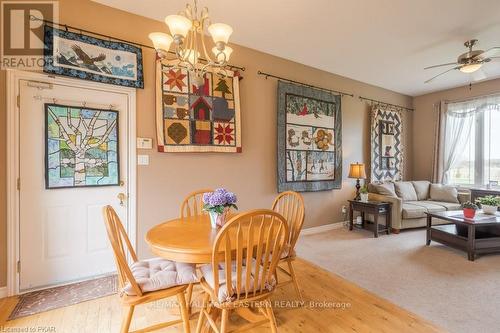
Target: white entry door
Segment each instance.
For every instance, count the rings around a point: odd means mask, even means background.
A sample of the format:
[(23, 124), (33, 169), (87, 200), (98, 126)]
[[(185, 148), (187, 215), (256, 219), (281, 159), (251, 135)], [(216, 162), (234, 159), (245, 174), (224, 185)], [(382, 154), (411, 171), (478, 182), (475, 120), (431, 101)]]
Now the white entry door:
[[(60, 83), (53, 83), (48, 78), (46, 82), (20, 80), (19, 119), (19, 173), (20, 177), (19, 204), (19, 253), (20, 263), (19, 288), (20, 292), (89, 278), (115, 271), (113, 255), (106, 233), (102, 212), (103, 206), (112, 204), (127, 229), (127, 200), (129, 190), (127, 141), (128, 109), (127, 94), (99, 89), (77, 87)], [(95, 186), (89, 185), (109, 182), (119, 160), (119, 185)], [(118, 116), (113, 125), (113, 113), (107, 112), (98, 114), (98, 109), (118, 111)], [(53, 186), (67, 185), (62, 188), (47, 188)], [(112, 126), (118, 126), (118, 131), (111, 130)], [(108, 128), (113, 138), (106, 133)], [(59, 116), (59, 123), (53, 120)], [(114, 143), (118, 148), (112, 150)], [(56, 108), (50, 104), (61, 106)], [(53, 138), (59, 136), (59, 141)]]

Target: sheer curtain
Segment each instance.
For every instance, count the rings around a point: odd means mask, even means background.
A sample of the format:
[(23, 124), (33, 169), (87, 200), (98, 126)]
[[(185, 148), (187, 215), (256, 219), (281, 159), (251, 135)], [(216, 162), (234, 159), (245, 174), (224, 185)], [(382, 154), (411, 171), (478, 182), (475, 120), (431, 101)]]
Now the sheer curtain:
[[(466, 154), (466, 148), (472, 147), (473, 149), (478, 148), (479, 144), (475, 141), (475, 137), (479, 137), (484, 133), (477, 133), (477, 135), (473, 135), (477, 120), (482, 118), (482, 114), (488, 111), (496, 110), (500, 111), (500, 95), (492, 95), (461, 102), (447, 103), (443, 101), (435, 105), (438, 116), (436, 136), (436, 145), (434, 155), (433, 182), (450, 183), (451, 177), (450, 172), (467, 159), (471, 157)], [(482, 157), (482, 154), (477, 155)]]

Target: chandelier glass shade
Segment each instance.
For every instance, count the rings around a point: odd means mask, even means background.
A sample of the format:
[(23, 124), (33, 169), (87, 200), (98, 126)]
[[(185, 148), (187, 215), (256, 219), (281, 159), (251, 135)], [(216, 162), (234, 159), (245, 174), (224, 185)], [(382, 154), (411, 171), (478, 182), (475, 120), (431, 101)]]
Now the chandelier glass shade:
[[(218, 73), (223, 72), (224, 68), (227, 64), (233, 51), (231, 47), (227, 46), (228, 42), (233, 30), (229, 25), (222, 23), (211, 23), (208, 13), (208, 9), (205, 7), (198, 13), (197, 0), (195, 0), (193, 6), (187, 4), (185, 10), (176, 15), (169, 15), (165, 18), (165, 22), (169, 29), (171, 35), (161, 32), (153, 32), (148, 35), (152, 41), (157, 54), (161, 58), (166, 58), (172, 46), (180, 67), (186, 67), (192, 77), (194, 82), (200, 83), (204, 82), (204, 76), (208, 69), (211, 69)], [(206, 36), (205, 30), (207, 30), (213, 41), (214, 46), (207, 49), (212, 51), (211, 54), (207, 51), (205, 40)]]

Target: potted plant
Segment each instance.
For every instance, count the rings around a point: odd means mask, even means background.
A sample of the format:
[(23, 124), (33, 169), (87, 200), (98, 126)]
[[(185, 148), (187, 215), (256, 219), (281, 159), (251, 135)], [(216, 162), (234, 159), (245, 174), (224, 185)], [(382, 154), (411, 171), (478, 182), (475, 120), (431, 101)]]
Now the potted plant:
[(500, 197), (496, 197), (491, 195), (489, 196), (481, 197), (476, 200), (476, 203), (480, 204), (481, 207), (484, 213), (487, 214), (493, 215), (497, 212), (498, 208), (500, 205)]
[(479, 207), (475, 204), (469, 201), (462, 203), (463, 213), (465, 218), (472, 219), (475, 217), (476, 211), (478, 208)]
[(368, 188), (366, 184), (360, 188), (360, 201), (365, 202), (369, 201), (368, 200)]
[(203, 197), (203, 201), (204, 205), (203, 209), (209, 213), (212, 228), (222, 227), (226, 223), (227, 214), (231, 208), (238, 209), (236, 205), (237, 199), (236, 195), (234, 193), (230, 192), (223, 188), (219, 188), (212, 192), (204, 193)]

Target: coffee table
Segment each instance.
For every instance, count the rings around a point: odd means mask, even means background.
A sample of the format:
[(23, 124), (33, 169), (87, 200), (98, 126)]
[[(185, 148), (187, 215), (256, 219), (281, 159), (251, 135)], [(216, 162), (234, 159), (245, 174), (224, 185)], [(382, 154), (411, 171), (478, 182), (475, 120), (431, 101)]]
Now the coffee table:
[[(426, 244), (430, 245), (431, 241), (435, 241), (448, 246), (467, 252), (469, 261), (474, 261), (477, 254), (482, 254), (500, 252), (500, 214), (493, 215), (489, 216), (482, 213), (482, 211), (478, 211), (474, 220), (464, 218), (462, 211), (447, 211), (443, 212), (427, 213), (427, 237)], [(432, 218), (437, 218), (451, 223), (448, 224), (436, 225), (432, 225)]]

